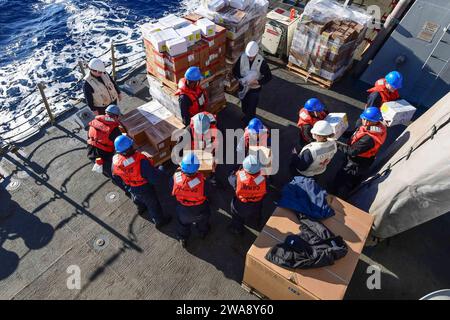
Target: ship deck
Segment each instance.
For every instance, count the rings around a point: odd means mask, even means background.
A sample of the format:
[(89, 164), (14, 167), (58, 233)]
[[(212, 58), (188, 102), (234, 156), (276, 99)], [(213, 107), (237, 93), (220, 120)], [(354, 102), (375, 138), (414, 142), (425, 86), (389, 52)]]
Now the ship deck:
[[(46, 127), (37, 135), (20, 145), (21, 149), (18, 154), (8, 154), (1, 157), (0, 168), (6, 178), (1, 183), (1, 204), (12, 214), (0, 222), (0, 299), (257, 299), (241, 288), (246, 253), (257, 236), (258, 230), (248, 228), (243, 236), (234, 236), (225, 231), (230, 219), (231, 188), (219, 189), (211, 197), (211, 233), (202, 241), (194, 232), (187, 251), (181, 248), (175, 238), (175, 224), (174, 220), (160, 232), (149, 222), (137, 215), (133, 203), (116, 187), (101, 175), (91, 172), (91, 164), (86, 156), (86, 132), (74, 120), (74, 110), (61, 116), (56, 125)], [(448, 214), (380, 243), (375, 247), (366, 247), (347, 290), (346, 299), (417, 299), (430, 292), (450, 286), (449, 259), (449, 237), (450, 217)], [(364, 105), (364, 88), (348, 76), (329, 91), (307, 83), (277, 65), (271, 65), (275, 79), (265, 87), (261, 96), (258, 114), (268, 127), (280, 129), (280, 159), (287, 159), (298, 134), (296, 126), (298, 106), (310, 97), (317, 96), (325, 102), (331, 112), (347, 112), (350, 122), (354, 124)], [(273, 211), (280, 188), (289, 180), (287, 166), (281, 166), (280, 171), (272, 180), (271, 192), (265, 202), (263, 214), (266, 220)], [(230, 96), (227, 108), (220, 113), (218, 122), (221, 129), (239, 127), (242, 114), (237, 100)], [(369, 264), (377, 264), (382, 268), (381, 290), (369, 290), (366, 285), (368, 275), (366, 271)], [(169, 195), (168, 187), (165, 183), (157, 188), (166, 213), (175, 216), (174, 201)], [(66, 284), (74, 264), (81, 272), (81, 290), (70, 290)], [(149, 101), (148, 95), (126, 96), (121, 105), (129, 110)], [(327, 174), (332, 178), (343, 156), (338, 154)], [(219, 179), (225, 184), (229, 167), (224, 165), (218, 168)], [(390, 130), (389, 140), (394, 139), (402, 129)], [(98, 238), (106, 242), (101, 248), (95, 244)], [(175, 168), (167, 166), (169, 173)]]

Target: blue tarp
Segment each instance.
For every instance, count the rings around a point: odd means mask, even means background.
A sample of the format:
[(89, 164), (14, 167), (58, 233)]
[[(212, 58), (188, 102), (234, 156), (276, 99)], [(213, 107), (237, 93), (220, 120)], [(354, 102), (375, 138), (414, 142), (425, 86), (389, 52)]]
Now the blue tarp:
[(280, 207), (287, 208), (314, 220), (321, 220), (334, 215), (334, 211), (328, 204), (326, 198), (327, 192), (320, 187), (312, 178), (297, 176), (290, 183), (283, 187), (281, 200), (276, 204)]

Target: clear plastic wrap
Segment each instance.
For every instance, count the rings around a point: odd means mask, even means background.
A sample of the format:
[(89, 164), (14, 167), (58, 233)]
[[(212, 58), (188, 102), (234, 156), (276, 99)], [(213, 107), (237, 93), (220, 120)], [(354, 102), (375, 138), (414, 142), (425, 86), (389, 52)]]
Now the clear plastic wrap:
[(352, 7), (345, 7), (340, 3), (336, 1), (330, 0), (311, 0), (305, 7), (304, 11), (304, 15), (310, 17), (313, 21), (321, 23), (326, 23), (331, 21), (340, 20), (348, 20), (356, 22), (361, 25), (366, 26), (372, 18), (369, 14), (368, 16), (364, 11), (360, 11)]

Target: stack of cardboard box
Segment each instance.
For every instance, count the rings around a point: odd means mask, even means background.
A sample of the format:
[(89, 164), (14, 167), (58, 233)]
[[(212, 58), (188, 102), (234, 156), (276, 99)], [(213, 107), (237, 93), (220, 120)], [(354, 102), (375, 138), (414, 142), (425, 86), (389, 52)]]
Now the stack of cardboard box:
[(248, 252), (246, 258), (243, 282), (244, 286), (254, 290), (260, 295), (273, 300), (314, 300), (318, 299), (329, 300), (343, 299), (372, 226), (375, 217), (334, 196), (328, 196), (328, 203), (335, 211), (335, 215), (321, 222), (332, 232), (342, 237), (349, 249), (345, 257), (338, 260), (332, 265), (320, 268), (304, 269), (289, 269), (281, 267), (270, 262), (265, 257), (271, 248), (278, 244), (283, 243), (288, 235), (297, 234), (301, 231), (297, 216), (292, 211), (282, 208), (277, 208), (267, 222), (264, 228)]
[[(232, 75), (232, 68), (238, 59), (245, 50), (246, 44), (251, 41), (261, 41), (265, 26), (268, 7), (268, 1), (264, 0), (235, 0), (231, 1), (211, 0), (205, 0), (202, 6), (195, 12), (198, 14), (213, 21), (227, 30), (226, 35), (226, 76), (225, 85), (227, 91), (233, 91), (232, 88), (237, 88), (237, 81)], [(223, 2), (219, 6), (217, 2)]]
[(313, 21), (310, 17), (304, 15), (299, 23), (295, 32), (290, 51), (289, 62), (309, 72), (328, 80), (333, 81), (341, 77), (353, 60), (353, 56), (355, 51), (359, 45), (364, 39), (367, 27), (356, 22), (347, 20), (333, 20), (325, 23)]
[(137, 148), (145, 153), (154, 160), (155, 164), (159, 164), (167, 160), (170, 156), (171, 150), (175, 143), (171, 138), (174, 131), (185, 128), (180, 120), (171, 113), (168, 109), (164, 107), (155, 100), (153, 100), (121, 116), (120, 120), (128, 135), (134, 139)]

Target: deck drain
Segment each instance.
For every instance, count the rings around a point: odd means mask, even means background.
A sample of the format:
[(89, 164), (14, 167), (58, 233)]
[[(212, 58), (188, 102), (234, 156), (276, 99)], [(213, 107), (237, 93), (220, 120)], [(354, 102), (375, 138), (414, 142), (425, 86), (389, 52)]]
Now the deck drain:
[(21, 184), (21, 182), (20, 181), (15, 179), (11, 179), (10, 183), (7, 185), (6, 190), (10, 191), (14, 191), (20, 188)]
[(105, 201), (109, 203), (113, 203), (118, 201), (120, 197), (118, 192), (110, 192), (106, 195), (105, 200)]
[(94, 239), (93, 246), (95, 250), (99, 251), (105, 249), (109, 244), (109, 240), (107, 236), (105, 235), (101, 235)]

